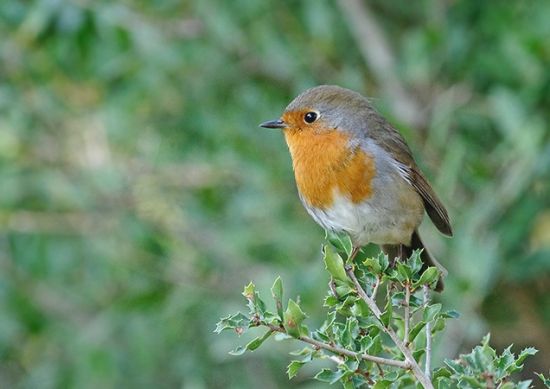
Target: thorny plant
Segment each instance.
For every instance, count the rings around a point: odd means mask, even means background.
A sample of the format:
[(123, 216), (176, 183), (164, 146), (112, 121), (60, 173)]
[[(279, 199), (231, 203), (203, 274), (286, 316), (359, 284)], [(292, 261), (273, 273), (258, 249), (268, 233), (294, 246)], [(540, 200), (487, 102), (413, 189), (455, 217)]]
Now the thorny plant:
[[(489, 335), (469, 354), (460, 356), (455, 360), (446, 360), (444, 366), (434, 370), (431, 365), (431, 345), (434, 335), (443, 330), (447, 320), (459, 317), (456, 311), (443, 311), (441, 304), (429, 302), (430, 291), (434, 288), (440, 274), (436, 267), (423, 268), (418, 251), (405, 262), (398, 262), (391, 266), (387, 256), (381, 254), (375, 258), (367, 258), (361, 253), (352, 260), (352, 247), (349, 238), (344, 236), (330, 236), (323, 248), (325, 267), (331, 276), (329, 291), (323, 303), (329, 310), (326, 319), (319, 329), (310, 330), (305, 323), (306, 315), (296, 300), (289, 299), (284, 309), (282, 281), (278, 276), (271, 289), (276, 311), (269, 311), (252, 282), (246, 286), (243, 293), (248, 305), (248, 314), (238, 313), (222, 318), (217, 324), (215, 332), (231, 329), (239, 335), (254, 327), (266, 328), (265, 334), (230, 352), (235, 355), (255, 350), (274, 334), (278, 340), (295, 339), (307, 344), (305, 348), (291, 354), (298, 358), (290, 362), (287, 371), (289, 378), (293, 378), (303, 366), (317, 359), (334, 361), (335, 369), (324, 368), (315, 375), (316, 380), (331, 383), (340, 382), (344, 388), (373, 387), (377, 389), (413, 387), (436, 388), (529, 388), (531, 380), (513, 383), (510, 375), (522, 369), (525, 358), (536, 353), (534, 348), (526, 348), (516, 357), (508, 347), (500, 356), (489, 345)], [(540, 374), (539, 376), (548, 387), (550, 381)]]

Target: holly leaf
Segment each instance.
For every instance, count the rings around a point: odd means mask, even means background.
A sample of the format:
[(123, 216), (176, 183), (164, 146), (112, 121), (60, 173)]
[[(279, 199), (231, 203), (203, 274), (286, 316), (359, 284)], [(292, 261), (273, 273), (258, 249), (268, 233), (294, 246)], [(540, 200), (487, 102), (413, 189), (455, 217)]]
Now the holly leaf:
[(243, 347), (241, 346), (237, 347), (236, 349), (229, 352), (229, 354), (234, 355), (241, 355), (247, 351), (253, 351), (260, 347), (262, 343), (270, 337), (273, 332), (274, 331), (268, 330), (263, 336), (255, 338)]
[(335, 279), (347, 283), (349, 282), (347, 275), (345, 270), (343, 261), (339, 254), (335, 251), (331, 245), (325, 245), (323, 248), (323, 255), (326, 269), (331, 275)]
[(301, 309), (299, 305), (294, 301), (290, 299), (286, 310), (284, 314), (284, 326), (288, 334), (296, 338), (300, 337), (302, 328), (302, 323), (307, 316)]
[(296, 376), (301, 367), (307, 363), (307, 362), (300, 361), (296, 360), (293, 360), (287, 367), (287, 374), (289, 379), (291, 379)]
[(284, 321), (284, 317), (282, 301), (283, 291), (282, 281), (280, 277), (277, 277), (271, 289), (272, 296), (275, 302), (278, 315), (281, 321)]

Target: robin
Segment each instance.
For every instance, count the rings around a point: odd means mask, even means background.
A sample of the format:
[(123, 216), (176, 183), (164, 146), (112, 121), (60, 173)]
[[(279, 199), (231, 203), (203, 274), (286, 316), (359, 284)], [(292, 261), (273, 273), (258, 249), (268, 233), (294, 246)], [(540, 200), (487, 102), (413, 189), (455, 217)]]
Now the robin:
[[(408, 146), (400, 133), (373, 108), (367, 99), (358, 93), (338, 86), (322, 85), (304, 91), (288, 105), (280, 119), (264, 122), (260, 127), (282, 129), (291, 155), (299, 196), (305, 208), (314, 220), (325, 229), (336, 232), (346, 232), (351, 238), (355, 254), (363, 246), (369, 243), (377, 244), (391, 258), (405, 259), (416, 249), (423, 249), (421, 257), (425, 266), (437, 266), (445, 276), (447, 272), (426, 249), (417, 231), (425, 211), (441, 233), (452, 237), (452, 231), (447, 211), (417, 165)], [(443, 290), (443, 281), (439, 279), (436, 290)]]

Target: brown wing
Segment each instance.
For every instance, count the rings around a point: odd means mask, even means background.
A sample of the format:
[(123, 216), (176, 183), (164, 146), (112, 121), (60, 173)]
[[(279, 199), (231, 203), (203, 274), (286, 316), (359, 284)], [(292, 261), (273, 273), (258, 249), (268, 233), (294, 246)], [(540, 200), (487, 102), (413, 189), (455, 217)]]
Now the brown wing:
[(383, 117), (373, 110), (368, 115), (368, 132), (371, 138), (381, 147), (401, 163), (408, 172), (411, 184), (422, 197), (426, 211), (432, 221), (440, 232), (448, 236), (452, 236), (452, 230), (447, 212), (445, 208), (416, 164), (413, 157), (410, 149), (399, 132), (390, 125)]
[(427, 213), (434, 224), (440, 232), (448, 236), (453, 236), (452, 230), (447, 212), (445, 208), (425, 178), (415, 165), (411, 169), (411, 182), (413, 186), (423, 199), (426, 210)]

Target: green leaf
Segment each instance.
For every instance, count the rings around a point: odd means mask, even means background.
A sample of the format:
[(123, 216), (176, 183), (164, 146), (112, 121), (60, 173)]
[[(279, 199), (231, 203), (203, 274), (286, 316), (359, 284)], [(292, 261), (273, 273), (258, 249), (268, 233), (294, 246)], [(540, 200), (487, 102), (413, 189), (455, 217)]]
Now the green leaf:
[(329, 245), (325, 245), (323, 249), (323, 253), (324, 257), (325, 267), (334, 279), (347, 283), (349, 282), (348, 278), (345, 271), (343, 261), (339, 254)]
[(331, 329), (336, 319), (336, 313), (334, 310), (327, 315), (327, 318), (323, 323), (320, 329), (320, 331), (325, 332)]
[(372, 337), (368, 335), (366, 335), (359, 338), (360, 346), (360, 352), (368, 352), (368, 351), (373, 344), (373, 342), (374, 342)]
[(402, 291), (394, 293), (391, 296), (392, 306), (397, 307), (401, 307), (403, 304), (404, 306), (405, 298), (405, 293)]
[(456, 319), (460, 317), (460, 313), (455, 310), (448, 310), (450, 311), (443, 312), (441, 315), (441, 317), (446, 318), (451, 318)]
[(249, 327), (250, 319), (245, 315), (239, 312), (237, 314), (231, 315), (220, 319), (220, 320), (216, 325), (214, 332), (218, 334), (227, 329), (235, 329), (239, 328), (241, 332)]
[(546, 388), (550, 388), (550, 378), (548, 378), (541, 373), (535, 373), (542, 381)]
[(307, 316), (301, 309), (299, 305), (294, 301), (290, 299), (286, 310), (284, 314), (284, 326), (288, 334), (296, 338), (301, 335), (302, 327), (302, 322)]
[(333, 307), (339, 303), (339, 299), (334, 296), (332, 294), (326, 296), (323, 303), (323, 306), (328, 307)]
[(386, 389), (390, 387), (393, 382), (389, 380), (384, 379), (382, 380), (378, 380), (372, 387), (372, 389)]
[[(300, 350), (290, 352), (289, 354), (295, 356), (304, 356), (311, 355), (313, 351), (312, 349), (308, 347), (305, 347)], [(311, 358), (310, 359), (311, 361)]]
[(413, 352), (413, 357), (418, 363), (422, 357), (425, 353), (425, 349), (423, 348), (419, 349), (418, 349)]
[(233, 350), (229, 351), (230, 356), (231, 355), (238, 356), (244, 354), (246, 352), (246, 348), (247, 347), (239, 346)]
[(251, 282), (244, 288), (242, 295), (246, 298), (248, 302), (247, 306), (249, 307), (250, 313), (251, 315), (256, 314), (262, 319), (266, 311), (266, 307), (264, 302), (260, 298), (258, 293), (255, 289), (255, 285)]
[[(356, 379), (360, 377), (354, 376), (353, 379), (347, 380), (341, 380), (340, 383), (342, 384), (343, 388), (344, 389), (355, 389), (360, 386), (358, 385), (356, 385)], [(363, 379), (362, 381), (364, 381)]]
[(242, 293), (243, 296), (248, 300), (253, 300), (255, 296), (255, 286), (251, 281), (244, 289)]
[(324, 382), (326, 382), (330, 384), (337, 382), (344, 376), (345, 372), (340, 370), (334, 371), (325, 368), (321, 370), (318, 374), (316, 374), (314, 378), (319, 381)]
[(481, 345), (485, 347), (489, 345), (490, 337), (490, 333), (487, 334), (482, 338)]
[(409, 334), (409, 338), (410, 342), (414, 341), (414, 340), (427, 323), (423, 321), (420, 321), (412, 328)]
[(412, 270), (409, 265), (402, 262), (398, 262), (397, 265), (398, 278), (401, 282), (410, 281), (412, 277)]
[(358, 333), (358, 323), (356, 317), (347, 317), (346, 324), (342, 333), (341, 340), (341, 344), (346, 348), (353, 351), (354, 347), (353, 346), (354, 340)]
[(437, 319), (431, 330), (432, 334), (434, 334), (438, 332), (443, 330), (445, 327), (445, 320), (441, 318), (437, 318)]
[(465, 374), (465, 368), (463, 364), (462, 364), (457, 360), (452, 360), (446, 359), (444, 362), (451, 370), (454, 374)]
[(413, 275), (415, 275), (421, 270), (424, 265), (422, 260), (421, 257), (422, 249), (418, 250), (414, 250), (412, 254), (407, 261), (407, 263), (410, 268)]
[(380, 264), (381, 268), (384, 273), (389, 266), (389, 260), (388, 255), (381, 252), (377, 258)]
[(355, 373), (359, 367), (359, 360), (354, 358), (349, 358), (345, 360), (344, 364), (340, 365), (339, 367), (347, 371), (348, 372)]
[(357, 297), (350, 295), (349, 294), (344, 301), (339, 303), (335, 308), (338, 313), (344, 315), (344, 316), (348, 316), (352, 314), (352, 310), (351, 310), (358, 299)]
[(459, 382), (459, 387), (462, 387), (470, 389), (485, 389), (486, 385), (475, 377), (466, 375), (462, 376)]
[(439, 270), (435, 267), (428, 267), (422, 274), (419, 280), (414, 283), (415, 288), (422, 285), (431, 285), (435, 283), (439, 278), (440, 274)]
[(353, 291), (353, 290), (350, 286), (346, 285), (340, 285), (336, 287), (336, 292), (342, 299), (342, 297), (347, 295)]
[(382, 268), (378, 260), (374, 258), (367, 258), (363, 261), (363, 265), (372, 273), (376, 275), (381, 274), (382, 270)]
[(435, 388), (438, 389), (453, 389), (456, 387), (449, 378), (445, 377), (438, 377), (433, 379), (434, 382), (435, 380)]
[(532, 347), (528, 347), (521, 351), (515, 363), (517, 367), (522, 368), (522, 364), (525, 359), (529, 356), (531, 356), (535, 355), (538, 351), (538, 350)]
[(327, 232), (327, 237), (330, 244), (336, 248), (340, 252), (345, 253), (347, 257), (350, 257), (353, 247), (351, 240), (348, 234), (344, 233)]
[(386, 328), (390, 325), (393, 313), (393, 309), (392, 305), (391, 300), (388, 300), (380, 318), (382, 323)]
[(254, 338), (253, 340), (248, 343), (245, 347), (240, 346), (236, 348), (236, 349), (229, 352), (229, 354), (234, 355), (241, 355), (248, 350), (249, 351), (253, 351), (260, 347), (262, 343), (270, 337), (273, 332), (272, 330), (266, 332), (263, 336)]
[(382, 340), (381, 333), (379, 333), (372, 337), (374, 338), (373, 339), (372, 344), (369, 348), (367, 352), (373, 355), (377, 355), (381, 353), (383, 349), (383, 345)]
[(254, 351), (255, 350), (273, 334), (273, 331), (269, 330), (262, 337), (258, 337), (254, 339), (246, 345), (246, 349), (250, 351)]
[(531, 386), (532, 380), (523, 380), (525, 381), (521, 381), (516, 385), (516, 389), (529, 389)]
[(511, 350), (512, 346), (511, 345), (505, 349), (501, 355), (501, 356), (496, 359), (495, 363), (496, 371), (496, 375), (499, 380), (505, 377), (509, 374), (508, 371), (509, 367), (515, 363), (515, 358)]
[(443, 367), (442, 367), (435, 370), (434, 371), (432, 376), (434, 380), (440, 377), (444, 377), (449, 378), (451, 377), (451, 373), (447, 368)]
[(440, 311), (442, 306), (439, 302), (436, 304), (430, 305), (426, 308), (425, 309), (423, 313), (423, 320), (427, 322), (429, 322), (433, 320)]
[(306, 364), (306, 362), (295, 360), (294, 360), (288, 365), (287, 370), (287, 374), (289, 379), (291, 379), (296, 376), (301, 367), (305, 364)]
[(282, 301), (283, 291), (282, 281), (279, 275), (274, 282), (272, 287), (271, 290), (272, 295), (275, 302), (278, 315), (281, 321), (284, 321), (284, 317)]
[(380, 267), (382, 268), (382, 272), (385, 272), (388, 267), (389, 265), (390, 267), (390, 261), (388, 257), (388, 254), (383, 254), (385, 253), (381, 252), (380, 253), (376, 259), (378, 260), (378, 263), (380, 263)]

